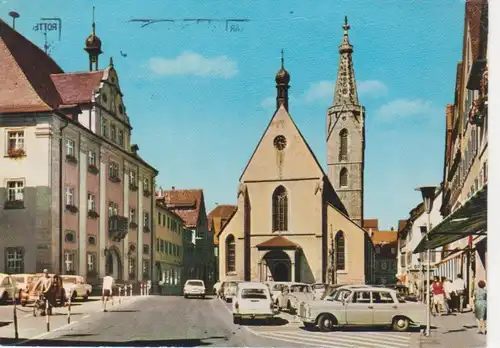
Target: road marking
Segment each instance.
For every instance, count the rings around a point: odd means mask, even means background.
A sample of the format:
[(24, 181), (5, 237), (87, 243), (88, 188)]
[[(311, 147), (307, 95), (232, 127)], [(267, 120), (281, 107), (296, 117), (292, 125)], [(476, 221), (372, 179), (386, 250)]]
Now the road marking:
[(273, 337), (274, 335), (270, 333), (271, 334), (262, 335), (258, 335), (261, 337), (287, 342), (291, 342), (296, 344), (299, 343), (304, 343), (308, 345), (308, 346), (321, 347), (342, 348), (351, 348), (354, 346), (350, 345), (348, 346), (332, 345), (326, 345), (323, 343), (324, 341), (315, 340), (311, 339), (305, 339), (311, 341), (319, 342), (319, 343), (299, 342), (296, 341), (298, 340), (289, 339), (281, 337)]
[(48, 335), (49, 335), (54, 332), (61, 330), (74, 324), (78, 323), (78, 321), (75, 321), (68, 324), (66, 324), (54, 330), (47, 332), (42, 333), (33, 337), (27, 339), (15, 344), (17, 347), (17, 345), (21, 345), (27, 342), (43, 338)]

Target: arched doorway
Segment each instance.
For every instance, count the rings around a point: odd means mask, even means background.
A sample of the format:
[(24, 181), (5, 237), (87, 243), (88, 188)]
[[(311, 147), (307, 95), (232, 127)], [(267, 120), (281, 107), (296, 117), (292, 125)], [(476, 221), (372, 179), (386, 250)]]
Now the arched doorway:
[(114, 246), (112, 246), (105, 251), (106, 254), (105, 259), (106, 261), (105, 266), (105, 270), (106, 274), (111, 274), (111, 276), (117, 280), (122, 278), (123, 267), (122, 264), (119, 250)]
[(267, 252), (263, 258), (264, 272), (264, 280), (281, 281), (285, 281), (283, 282), (291, 281), (291, 261), (287, 253), (281, 250), (275, 250)]

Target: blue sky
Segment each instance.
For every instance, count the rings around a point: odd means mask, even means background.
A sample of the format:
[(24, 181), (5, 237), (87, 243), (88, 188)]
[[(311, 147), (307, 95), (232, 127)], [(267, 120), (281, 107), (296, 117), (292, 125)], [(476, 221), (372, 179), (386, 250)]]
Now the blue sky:
[[(274, 111), (275, 84), (274, 77), (280, 66), (280, 49), (285, 49), (285, 65), (291, 75), (290, 104), (291, 115), (322, 164), (325, 165), (325, 114), (333, 99), (333, 82), (336, 77), (344, 14), (349, 17), (351, 42), (354, 46), (354, 65), (361, 102), (366, 108), (365, 218), (379, 218), (381, 228), (396, 226), (421, 199), (414, 187), (424, 184), (439, 184), (442, 179), (445, 104), (453, 102), (456, 65), (461, 56), (464, 4), (462, 0), (378, 0), (270, 1), (266, 0), (212, 1), (187, 0), (179, 1), (95, 1), (77, 0), (69, 1), (0, 0), (0, 17), (9, 22), (8, 11), (15, 10), (21, 14), (15, 28), (40, 46), (44, 43), (43, 34), (31, 30), (41, 17), (61, 17), (63, 22), (61, 42), (54, 31), (47, 36), (53, 47), (50, 54), (66, 72), (88, 69), (88, 56), (83, 50), (84, 40), (91, 33), (92, 5), (96, 5), (96, 30), (104, 45), (99, 67), (105, 67), (112, 55), (118, 73), (126, 107), (133, 126), (133, 142), (139, 144), (141, 155), (160, 171), (158, 182), (164, 188), (203, 188), (208, 210), (218, 204), (235, 204), (239, 177)], [(133, 18), (215, 18), (250, 18), (251, 22), (241, 24), (238, 32), (226, 32), (224, 23), (199, 24), (157, 23), (140, 29), (140, 24), (126, 22)]]

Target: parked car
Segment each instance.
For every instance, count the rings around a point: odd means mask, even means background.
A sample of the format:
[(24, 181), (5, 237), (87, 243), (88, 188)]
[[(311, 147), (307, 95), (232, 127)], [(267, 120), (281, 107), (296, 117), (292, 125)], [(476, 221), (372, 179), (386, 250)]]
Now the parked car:
[(219, 281), (215, 283), (213, 287), (213, 291), (214, 295), (217, 295), (218, 296), (221, 285), (222, 285), (220, 281)]
[(0, 273), (0, 305), (4, 305), (8, 303), (8, 301), (16, 301), (18, 297), (18, 293), (16, 289), (16, 284), (12, 277), (8, 274)]
[(222, 297), (225, 301), (226, 302), (230, 302), (236, 294), (237, 288), (238, 283), (241, 283), (241, 281), (226, 281), (228, 282), (224, 282), (222, 290)]
[(235, 324), (240, 324), (243, 319), (262, 319), (267, 320), (272, 319), (275, 314), (274, 309), (274, 305), (271, 298), (271, 294), (267, 285), (262, 283), (254, 282), (240, 282), (237, 286), (237, 290), (232, 302), (233, 322)]
[(278, 304), (277, 300), (279, 295), (280, 295), (284, 285), (293, 284), (290, 282), (266, 282), (270, 289), (272, 298), (276, 305)]
[(192, 297), (198, 297), (205, 298), (206, 290), (203, 280), (187, 280), (184, 286), (183, 293), (185, 298)]
[(11, 275), (16, 285), (19, 301), (22, 306), (26, 306), (27, 303), (31, 301), (29, 294), (32, 286), (34, 285), (35, 275), (31, 274), (15, 274)]
[(385, 287), (390, 288), (396, 290), (396, 291), (400, 297), (401, 296), (405, 301), (412, 302), (418, 302), (418, 297), (415, 295), (410, 294), (409, 289), (408, 287), (402, 284), (394, 284), (392, 285), (388, 285)]
[(298, 307), (299, 302), (302, 301), (314, 300), (314, 295), (311, 287), (309, 284), (301, 283), (293, 283), (289, 284), (283, 284), (281, 293), (277, 297), (275, 302), (279, 310), (286, 309), (291, 313), (295, 311)]
[(332, 298), (325, 301), (310, 301), (301, 303), (297, 314), (306, 327), (318, 326), (321, 331), (332, 331), (335, 327), (350, 326), (390, 326), (397, 331), (407, 331), (411, 325), (421, 326), (426, 320), (426, 305), (418, 303), (407, 302), (397, 295), (396, 290), (365, 286), (363, 287), (343, 287), (337, 290)]
[(84, 277), (75, 275), (64, 275), (61, 276), (63, 283), (64, 290), (67, 296), (71, 296), (71, 300), (73, 301), (77, 298), (81, 298), (86, 302), (92, 291), (92, 286), (85, 281)]
[(316, 299), (317, 297), (318, 299), (322, 297), (327, 287), (327, 284), (321, 283), (315, 283), (311, 285)]

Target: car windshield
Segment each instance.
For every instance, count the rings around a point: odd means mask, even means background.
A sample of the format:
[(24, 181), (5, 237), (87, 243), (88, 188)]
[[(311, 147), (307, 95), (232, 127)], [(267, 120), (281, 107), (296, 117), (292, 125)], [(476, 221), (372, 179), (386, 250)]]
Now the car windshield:
[(77, 281), (76, 277), (62, 277), (62, 281), (63, 279), (64, 283), (68, 283), (75, 284), (77, 283)]
[(351, 292), (350, 290), (345, 290), (337, 290), (333, 296), (333, 300), (339, 302), (341, 302), (345, 300), (350, 296)]
[(241, 292), (241, 298), (244, 299), (267, 299), (267, 295), (264, 289), (242, 289)]
[(188, 280), (187, 285), (194, 286), (203, 286), (203, 282), (199, 281), (189, 281)]

